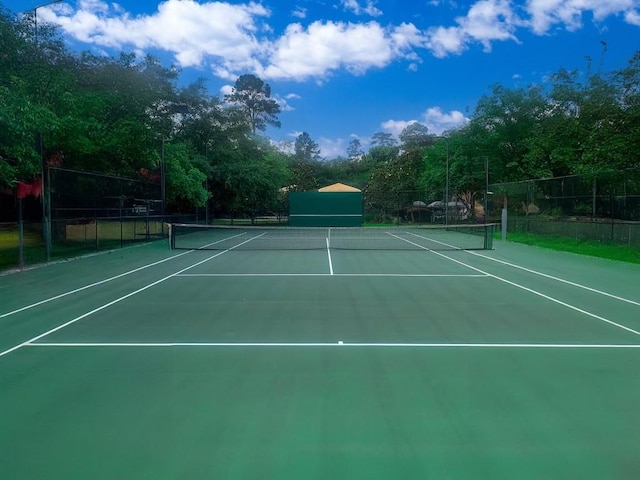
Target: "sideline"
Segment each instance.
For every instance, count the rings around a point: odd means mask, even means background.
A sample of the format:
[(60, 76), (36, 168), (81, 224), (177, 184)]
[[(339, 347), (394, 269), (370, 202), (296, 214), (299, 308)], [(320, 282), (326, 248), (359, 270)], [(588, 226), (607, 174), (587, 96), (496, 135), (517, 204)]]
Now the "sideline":
[(630, 304), (640, 306), (640, 302), (638, 302), (603, 291), (567, 280), (547, 274), (508, 262), (483, 255), (476, 252), (467, 251), (467, 253), (489, 260), (534, 274), (556, 281), (579, 288)]
[(89, 284), (84, 286), (43, 300), (0, 315), (0, 319), (16, 314), (21, 312), (47, 303), (82, 291), (114, 280), (137, 272), (190, 253), (192, 251), (187, 251), (143, 266), (120, 274), (100, 281)]
[[(0, 352), (0, 357), (8, 354), (38, 340), (79, 321), (95, 313), (105, 309), (111, 306), (150, 288), (189, 270), (206, 262), (230, 251), (263, 235), (263, 233), (226, 250), (219, 252), (200, 261), (142, 287), (136, 290), (100, 306), (69, 321), (21, 343), (4, 351)], [(189, 251), (179, 255), (183, 255), (190, 252)], [(163, 261), (169, 260), (165, 258)]]
[[(475, 271), (528, 292), (541, 297), (570, 309), (604, 322), (616, 327), (634, 334), (640, 336), (640, 332), (631, 328), (575, 306), (550, 296), (538, 291), (511, 281), (496, 275), (484, 271), (478, 268), (472, 266), (466, 263), (425, 247), (399, 236), (392, 234), (393, 236), (419, 247), (441, 257), (462, 265)], [(456, 247), (440, 242), (436, 242), (449, 247), (456, 248)], [(427, 237), (422, 237), (416, 234), (411, 234), (414, 236), (431, 240)]]

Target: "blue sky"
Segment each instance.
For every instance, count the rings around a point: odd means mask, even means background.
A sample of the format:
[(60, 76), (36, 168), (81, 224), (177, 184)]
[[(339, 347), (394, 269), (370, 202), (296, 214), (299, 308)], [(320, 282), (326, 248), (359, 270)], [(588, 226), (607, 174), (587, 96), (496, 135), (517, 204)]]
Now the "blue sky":
[[(38, 20), (59, 23), (71, 48), (112, 56), (120, 51), (150, 53), (182, 69), (181, 82), (187, 83), (204, 76), (213, 95), (226, 94), (238, 76), (251, 72), (269, 83), (282, 109), (280, 129), (270, 129), (265, 133), (275, 141), (293, 142), (298, 133), (305, 131), (320, 145), (324, 157), (331, 158), (344, 153), (352, 138), (358, 138), (366, 150), (372, 134), (382, 131), (397, 134), (411, 122), (420, 122), (436, 135), (461, 125), (472, 115), (478, 100), (497, 82), (509, 88), (543, 83), (561, 67), (586, 71), (588, 56), (592, 58), (594, 67), (609, 71), (623, 67), (634, 52), (640, 50), (640, 0), (264, 0), (260, 1), (122, 0), (116, 3), (99, 0), (69, 0), (38, 9)], [(23, 12), (44, 4), (47, 0), (0, 0), (10, 11)]]

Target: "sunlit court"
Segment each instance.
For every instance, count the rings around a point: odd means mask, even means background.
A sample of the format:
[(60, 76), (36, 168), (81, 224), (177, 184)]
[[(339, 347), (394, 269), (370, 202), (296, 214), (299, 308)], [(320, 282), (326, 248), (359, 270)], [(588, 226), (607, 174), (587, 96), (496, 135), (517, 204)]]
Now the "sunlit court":
[(640, 0), (334, 0), (330, 1), (220, 0), (0, 0), (0, 480), (640, 480)]
[(333, 229), (214, 229), (194, 227), (172, 235), (173, 250), (164, 241), (1, 277), (0, 363), (3, 478), (505, 478), (634, 478), (639, 472), (640, 385), (636, 371), (640, 355), (640, 298), (635, 284), (639, 267), (496, 241), (495, 249), (460, 249), (451, 243), (465, 231), (445, 238), (440, 230), (391, 228), (346, 236)]

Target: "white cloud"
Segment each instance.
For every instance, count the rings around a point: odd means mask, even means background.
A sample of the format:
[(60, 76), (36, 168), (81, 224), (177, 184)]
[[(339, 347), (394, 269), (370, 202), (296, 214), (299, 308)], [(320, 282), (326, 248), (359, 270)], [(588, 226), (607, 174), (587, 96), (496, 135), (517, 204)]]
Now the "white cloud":
[(422, 123), (428, 128), (429, 133), (440, 135), (445, 132), (465, 125), (470, 120), (461, 111), (454, 110), (447, 113), (442, 111), (440, 107), (432, 107), (427, 109), (423, 115), (423, 119)]
[[(493, 43), (499, 41), (518, 41), (516, 33), (519, 28), (529, 28), (540, 35), (559, 25), (569, 30), (580, 28), (584, 12), (590, 12), (596, 22), (617, 14), (628, 23), (640, 26), (640, 0), (528, 0), (521, 6), (514, 0), (475, 0), (464, 15), (457, 17), (452, 25), (435, 25), (422, 31), (412, 23), (383, 26), (376, 21), (352, 23), (323, 20), (317, 20), (307, 25), (295, 23), (289, 25), (282, 31), (275, 31), (268, 23), (271, 13), (264, 4), (249, 0), (242, 3), (223, 1), (167, 0), (160, 2), (156, 12), (133, 16), (117, 4), (101, 0), (78, 0), (76, 9), (66, 3), (41, 8), (38, 12), (43, 20), (59, 24), (69, 35), (99, 51), (126, 49), (137, 52), (162, 51), (171, 53), (180, 67), (209, 67), (215, 76), (227, 80), (233, 80), (243, 73), (253, 73), (262, 78), (300, 81), (311, 79), (321, 82), (336, 71), (345, 70), (354, 74), (362, 74), (373, 68), (383, 68), (399, 59), (408, 60), (408, 70), (415, 70), (421, 61), (419, 53), (425, 49), (438, 58), (461, 53), (477, 42), (483, 46), (485, 51), (490, 51)], [(374, 0), (341, 0), (339, 6), (358, 14), (379, 15), (379, 11)], [(292, 6), (292, 16), (307, 18), (307, 8)], [(515, 9), (528, 18), (518, 17)]]
[(307, 15), (307, 9), (299, 6), (298, 6), (292, 11), (291, 15), (296, 18), (303, 19), (305, 19)]
[(272, 97), (280, 107), (281, 111), (284, 112), (294, 111), (296, 109), (287, 101), (291, 99), (295, 99), (300, 98), (294, 95), (290, 95), (282, 96), (276, 94)]
[[(469, 120), (462, 112), (455, 110), (448, 112), (443, 112), (440, 107), (430, 107), (422, 115), (422, 119), (419, 123), (427, 127), (429, 133), (435, 135), (440, 135), (446, 131), (449, 131), (462, 126), (466, 124)], [(412, 120), (389, 120), (380, 124), (383, 131), (393, 134), (397, 139), (402, 131), (411, 124), (419, 122), (413, 118)]]
[(337, 22), (314, 22), (305, 29), (299, 24), (290, 24), (283, 35), (276, 43), (269, 64), (264, 71), (266, 78), (283, 78), (301, 80), (311, 77), (323, 77), (331, 71), (344, 68), (353, 73), (360, 74), (373, 67), (383, 67), (393, 59), (393, 49), (384, 29), (378, 23), (356, 24)]
[(389, 120), (382, 123), (381, 127), (384, 132), (390, 133), (394, 135), (394, 137), (398, 138), (400, 133), (408, 126), (414, 123), (417, 123), (417, 120), (410, 120), (406, 121), (402, 120)]
[(491, 45), (493, 41), (517, 40), (515, 33), (517, 27), (523, 24), (511, 7), (511, 0), (480, 0), (471, 6), (466, 16), (456, 18), (457, 26), (447, 27), (439, 26), (430, 28), (427, 32), (427, 45), (436, 57), (444, 57), (450, 54), (459, 54), (468, 48), (469, 43), (480, 42), (487, 52), (491, 51)]
[(625, 21), (631, 25), (640, 26), (640, 12), (634, 10), (632, 11), (625, 12)]
[(347, 143), (343, 138), (331, 139), (323, 137), (319, 138), (318, 143), (321, 153), (321, 157), (325, 159), (333, 159), (339, 156), (345, 156), (346, 153)]
[(200, 3), (190, 0), (167, 0), (159, 4), (157, 12), (151, 15), (131, 16), (115, 4), (109, 4), (100, 0), (81, 0), (76, 10), (68, 9), (46, 9), (47, 21), (58, 23), (68, 34), (83, 42), (103, 47), (119, 48), (128, 47), (145, 50), (155, 48), (173, 53), (178, 64), (183, 67), (201, 66), (206, 56), (217, 57), (224, 71), (255, 68), (255, 60), (265, 53), (265, 45), (258, 40), (257, 35), (261, 30), (260, 19), (269, 16), (270, 12), (263, 5), (253, 2), (236, 5), (219, 2)]
[(375, 17), (379, 16), (384, 13), (376, 7), (375, 4), (376, 2), (372, 0), (367, 0), (365, 6), (361, 6), (358, 0), (342, 0), (342, 4), (346, 10), (352, 11), (355, 15), (369, 15)]
[(439, 27), (431, 28), (428, 32), (429, 39), (427, 43), (428, 47), (436, 57), (441, 58), (445, 57), (451, 53), (460, 54), (466, 47), (466, 39), (463, 30), (457, 27)]
[(631, 24), (640, 25), (640, 15), (638, 11), (638, 0), (527, 0), (526, 11), (531, 16), (530, 25), (535, 34), (545, 34), (556, 25), (560, 25), (570, 31), (575, 31), (582, 27), (583, 15), (589, 11), (593, 16), (594, 21), (599, 22), (609, 16), (622, 14), (626, 21)]
[(220, 88), (220, 94), (223, 96), (232, 94), (234, 86), (232, 85), (225, 85)]

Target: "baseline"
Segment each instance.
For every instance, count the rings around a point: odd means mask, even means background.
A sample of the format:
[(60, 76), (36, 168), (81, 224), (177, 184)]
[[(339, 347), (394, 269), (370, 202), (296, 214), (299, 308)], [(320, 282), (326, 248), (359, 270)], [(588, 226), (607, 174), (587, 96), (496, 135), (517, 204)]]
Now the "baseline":
[(574, 344), (510, 343), (379, 343), (335, 342), (316, 342), (294, 343), (278, 342), (268, 343), (246, 342), (231, 343), (221, 342), (192, 342), (126, 343), (122, 342), (110, 343), (37, 343), (29, 341), (25, 343), (24, 347), (53, 348), (161, 348), (182, 347), (186, 348), (193, 347), (233, 347), (237, 348), (264, 347), (297, 348), (327, 347), (338, 348), (450, 348), (485, 349), (489, 348), (512, 349), (640, 349), (640, 344)]

